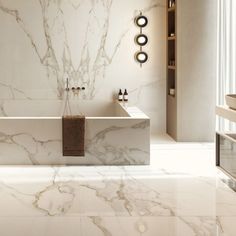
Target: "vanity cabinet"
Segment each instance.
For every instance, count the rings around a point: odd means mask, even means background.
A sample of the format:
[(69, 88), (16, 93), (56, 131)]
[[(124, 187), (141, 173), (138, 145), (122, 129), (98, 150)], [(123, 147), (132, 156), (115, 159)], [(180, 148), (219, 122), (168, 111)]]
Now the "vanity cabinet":
[(223, 134), (217, 133), (216, 136), (216, 165), (220, 167), (233, 177), (236, 178), (236, 134)]
[(236, 110), (234, 110), (224, 106), (217, 106), (216, 109), (216, 113), (219, 126), (217, 129), (216, 136), (216, 166), (220, 167), (232, 177), (236, 179)]

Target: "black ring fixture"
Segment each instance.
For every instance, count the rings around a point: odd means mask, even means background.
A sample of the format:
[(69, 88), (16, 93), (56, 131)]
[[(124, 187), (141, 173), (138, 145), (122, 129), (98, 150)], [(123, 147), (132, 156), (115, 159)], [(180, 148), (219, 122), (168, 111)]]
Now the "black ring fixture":
[(138, 16), (137, 16), (135, 20), (135, 24), (139, 27), (146, 27), (148, 23), (148, 21), (147, 17), (143, 16), (144, 15), (140, 15)]
[(144, 34), (140, 34), (135, 37), (135, 42), (140, 46), (145, 46), (148, 42), (148, 37)]
[(148, 59), (148, 55), (147, 53), (143, 51), (143, 48), (148, 42), (149, 41), (147, 36), (143, 33), (143, 28), (147, 26), (148, 24), (148, 18), (142, 14), (141, 10), (140, 13), (137, 17), (136, 17), (134, 22), (136, 26), (138, 26), (140, 31), (139, 34), (136, 35), (134, 39), (135, 43), (140, 47), (140, 50), (139, 51), (135, 53), (135, 59), (140, 65), (141, 68), (143, 63), (144, 64)]
[(146, 52), (140, 51), (135, 54), (135, 59), (141, 64), (145, 63), (148, 59), (148, 54)]

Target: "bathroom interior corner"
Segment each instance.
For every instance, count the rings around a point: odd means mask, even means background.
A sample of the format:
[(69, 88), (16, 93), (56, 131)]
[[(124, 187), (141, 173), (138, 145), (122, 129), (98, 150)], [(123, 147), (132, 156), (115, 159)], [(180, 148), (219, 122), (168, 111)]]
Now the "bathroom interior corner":
[(236, 203), (236, 0), (230, 0), (90, 0), (0, 0), (0, 232), (0, 236), (75, 236), (225, 236), (236, 236)]

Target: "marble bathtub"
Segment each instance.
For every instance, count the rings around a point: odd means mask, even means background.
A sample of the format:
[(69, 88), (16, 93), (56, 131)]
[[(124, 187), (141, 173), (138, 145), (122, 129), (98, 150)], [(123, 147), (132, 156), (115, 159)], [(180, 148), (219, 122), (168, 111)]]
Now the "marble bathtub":
[[(57, 101), (5, 101), (1, 103), (0, 113), (0, 165), (145, 165), (149, 164), (150, 156), (150, 121), (148, 117), (136, 107), (132, 107), (116, 102), (111, 103), (87, 101), (70, 103), (70, 109), (66, 109), (63, 102)], [(85, 157), (63, 157), (62, 152), (62, 115), (66, 110), (72, 112), (72, 114), (83, 114), (86, 116), (85, 147)]]

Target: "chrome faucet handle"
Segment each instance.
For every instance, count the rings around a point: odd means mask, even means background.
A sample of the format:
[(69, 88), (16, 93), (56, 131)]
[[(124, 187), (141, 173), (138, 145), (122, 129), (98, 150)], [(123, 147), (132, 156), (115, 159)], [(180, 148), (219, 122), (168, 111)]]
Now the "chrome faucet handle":
[(85, 90), (85, 87), (78, 87), (75, 89), (80, 90)]

